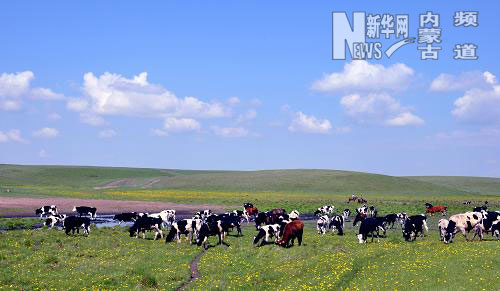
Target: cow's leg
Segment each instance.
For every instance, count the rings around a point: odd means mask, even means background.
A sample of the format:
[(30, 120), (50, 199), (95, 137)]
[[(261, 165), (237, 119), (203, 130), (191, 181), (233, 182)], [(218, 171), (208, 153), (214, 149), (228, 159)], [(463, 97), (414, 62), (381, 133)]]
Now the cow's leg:
[(300, 245), (301, 247), (302, 241), (302, 233), (298, 233), (297, 238), (299, 247)]

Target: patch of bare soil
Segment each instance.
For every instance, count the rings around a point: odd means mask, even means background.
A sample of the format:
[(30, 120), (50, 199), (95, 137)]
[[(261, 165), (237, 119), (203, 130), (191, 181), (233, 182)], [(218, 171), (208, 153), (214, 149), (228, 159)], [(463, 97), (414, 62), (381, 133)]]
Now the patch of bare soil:
[(241, 208), (241, 206), (227, 206), (204, 204), (180, 204), (165, 202), (137, 201), (105, 200), (85, 199), (63, 198), (56, 197), (50, 198), (14, 197), (0, 197), (0, 215), (5, 216), (15, 216), (19, 217), (35, 215), (35, 209), (45, 205), (56, 205), (60, 213), (72, 213), (73, 206), (87, 206), (96, 207), (98, 214), (115, 214), (125, 212), (150, 212), (148, 213), (158, 212), (165, 209), (175, 209), (178, 215), (190, 215), (197, 211), (205, 209), (210, 209), (216, 212), (223, 212), (227, 209), (232, 209)]

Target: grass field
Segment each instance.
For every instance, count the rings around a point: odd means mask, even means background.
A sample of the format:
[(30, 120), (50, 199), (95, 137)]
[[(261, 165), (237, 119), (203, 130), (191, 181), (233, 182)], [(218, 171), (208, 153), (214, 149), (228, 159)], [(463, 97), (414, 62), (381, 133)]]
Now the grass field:
[[(451, 245), (440, 243), (435, 229), (428, 236), (413, 243), (403, 242), (400, 229), (388, 231), (388, 237), (377, 242), (359, 245), (355, 236), (357, 229), (348, 228), (345, 236), (327, 234), (323, 236), (317, 234), (312, 223), (306, 223), (303, 246), (286, 249), (273, 245), (254, 247), (251, 242), (255, 233), (254, 226), (244, 227), (244, 237), (229, 236), (227, 240), (230, 246), (218, 246), (210, 248), (203, 254), (198, 265), (200, 278), (187, 287), (191, 289), (247, 290), (264, 289), (297, 290), (338, 290), (348, 288), (352, 290), (383, 289), (416, 290), (494, 290), (500, 283), (498, 268), (500, 264), (500, 254), (497, 241), (466, 242), (460, 237)], [(130, 238), (124, 228), (116, 227), (111, 229), (92, 229), (90, 237), (76, 236), (67, 236), (61, 231), (47, 229), (15, 231), (0, 234), (0, 288), (47, 289), (126, 289), (139, 288), (176, 289), (190, 278), (190, 261), (202, 250), (196, 246), (191, 246), (184, 241), (180, 244)], [(211, 243), (215, 245), (216, 239), (210, 238)], [(435, 218), (431, 224), (435, 228)]]
[[(196, 171), (87, 167), (30, 166), (0, 165), (0, 197), (66, 197), (71, 198), (152, 201), (159, 201), (189, 204), (238, 205), (248, 201), (252, 202), (261, 210), (282, 207), (288, 210), (297, 209), (303, 214), (312, 212), (319, 206), (333, 203), (338, 211), (346, 207), (352, 210), (359, 204), (347, 204), (347, 198), (352, 194), (360, 194), (378, 208), (380, 215), (402, 211), (412, 214), (424, 213), (424, 202), (448, 206), (450, 214), (467, 211), (487, 200), (492, 210), (500, 207), (500, 179), (476, 177), (398, 177), (356, 172), (321, 170), (288, 170), (243, 172), (227, 171)], [(220, 246), (214, 247), (203, 253), (197, 265), (200, 277), (187, 288), (223, 290), (231, 289), (330, 290), (348, 289), (353, 290), (381, 289), (420, 290), (499, 290), (500, 249), (497, 241), (467, 242), (459, 236), (453, 244), (447, 245), (439, 241), (436, 226), (439, 216), (429, 217), (430, 235), (413, 243), (403, 242), (400, 230), (389, 231), (388, 236), (378, 242), (359, 245), (356, 238), (357, 228), (347, 228), (345, 236), (316, 234), (314, 222), (306, 222), (304, 246), (287, 249), (272, 245), (256, 248), (251, 244), (256, 229), (252, 225), (244, 229), (245, 237), (228, 237), (230, 247)], [(111, 229), (93, 229), (89, 238), (69, 236), (60, 231), (43, 229), (0, 232), (0, 289), (176, 289), (190, 279), (190, 263), (202, 250), (195, 246), (129, 238), (125, 228), (116, 227)], [(29, 227), (37, 221), (0, 219), (0, 226), (13, 225)], [(472, 205), (461, 204), (466, 200), (473, 201)]]

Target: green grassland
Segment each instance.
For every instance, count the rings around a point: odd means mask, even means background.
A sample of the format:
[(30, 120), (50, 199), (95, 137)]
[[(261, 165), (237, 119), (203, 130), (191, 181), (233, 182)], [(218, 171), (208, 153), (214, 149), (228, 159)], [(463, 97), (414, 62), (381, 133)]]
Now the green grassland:
[[(209, 248), (201, 257), (198, 266), (200, 277), (189, 285), (187, 289), (240, 290), (271, 289), (290, 290), (338, 290), (348, 288), (352, 290), (382, 289), (417, 290), (494, 290), (500, 283), (498, 268), (500, 264), (500, 254), (497, 241), (465, 242), (461, 236), (452, 244), (446, 245), (439, 241), (435, 226), (436, 218), (429, 223), (433, 228), (429, 235), (411, 243), (403, 242), (400, 230), (388, 230), (388, 238), (381, 238), (379, 242), (359, 244), (356, 237), (357, 228), (348, 227), (345, 236), (334, 235), (330, 232), (323, 236), (316, 233), (313, 223), (306, 223), (303, 245), (286, 249), (272, 244), (256, 247), (251, 243), (256, 229), (251, 225), (244, 228), (244, 237), (228, 236), (227, 241), (230, 246), (217, 246)], [(190, 279), (190, 263), (203, 249), (184, 241), (180, 244), (151, 240), (152, 234), (146, 240), (130, 238), (124, 228), (116, 227), (109, 229), (92, 229), (90, 236), (66, 236), (62, 231), (42, 229), (12, 231), (0, 234), (0, 289), (103, 289), (175, 289)], [(214, 246), (216, 239), (211, 237), (210, 241)]]
[(424, 202), (448, 205), (453, 213), (471, 208), (462, 204), (463, 200), (472, 200), (474, 205), (481, 205), (485, 199), (497, 207), (500, 203), (500, 178), (464, 177), (400, 177), (356, 172), (327, 170), (279, 170), (257, 171), (197, 171), (154, 169), (58, 166), (32, 166), (0, 165), (0, 195), (10, 197), (64, 197), (96, 199), (160, 201), (190, 204), (240, 205), (250, 200), (261, 209), (280, 207), (288, 209), (297, 209), (302, 213), (312, 213), (319, 205), (334, 204), (338, 209), (353, 206), (346, 203), (350, 194), (360, 194), (372, 204), (376, 205), (382, 213), (401, 211), (412, 213), (422, 213)]

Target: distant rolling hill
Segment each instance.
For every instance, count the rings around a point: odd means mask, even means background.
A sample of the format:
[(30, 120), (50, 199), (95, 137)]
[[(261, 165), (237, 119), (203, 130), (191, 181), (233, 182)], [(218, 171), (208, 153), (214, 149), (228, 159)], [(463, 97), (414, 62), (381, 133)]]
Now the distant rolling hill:
[(496, 195), (500, 193), (500, 179), (496, 178), (464, 177), (399, 177), (357, 172), (330, 170), (276, 170), (254, 171), (199, 171), (167, 169), (128, 168), (110, 167), (49, 166), (48, 166), (0, 165), (0, 187), (29, 185), (34, 186), (54, 186), (94, 190), (116, 188), (141, 188), (236, 192), (291, 192), (314, 193), (353, 193), (416, 194), (455, 194), (476, 193)]

